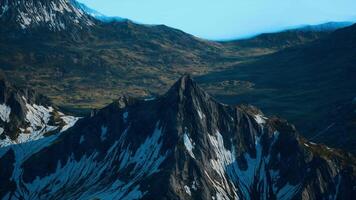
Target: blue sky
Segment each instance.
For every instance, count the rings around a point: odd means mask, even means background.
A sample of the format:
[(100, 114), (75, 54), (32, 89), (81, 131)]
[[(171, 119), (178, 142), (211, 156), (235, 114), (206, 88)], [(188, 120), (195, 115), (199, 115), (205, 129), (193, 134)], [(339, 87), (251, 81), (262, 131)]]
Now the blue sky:
[(348, 21), (356, 19), (356, 0), (79, 0), (79, 1), (96, 10), (108, 16), (118, 16), (130, 19), (140, 23), (151, 24), (164, 24), (184, 31), (202, 38), (218, 40), (240, 38), (263, 32), (271, 32), (298, 25), (305, 24), (317, 24), (329, 21)]

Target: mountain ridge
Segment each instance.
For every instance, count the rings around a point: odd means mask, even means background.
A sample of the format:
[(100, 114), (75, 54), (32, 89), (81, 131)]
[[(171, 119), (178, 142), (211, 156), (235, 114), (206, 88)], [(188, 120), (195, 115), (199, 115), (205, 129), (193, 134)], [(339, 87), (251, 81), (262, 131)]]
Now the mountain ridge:
[[(144, 87), (149, 82), (152, 88), (170, 84), (166, 81), (174, 78), (161, 77), (157, 80), (157, 75), (163, 73), (175, 77), (179, 76), (180, 71), (202, 71), (209, 70), (206, 66), (210, 62), (215, 63), (220, 61), (222, 54), (220, 44), (200, 39), (176, 29), (162, 25), (152, 26), (141, 25), (128, 21), (120, 21), (102, 22), (84, 13), (84, 19), (90, 19), (95, 25), (83, 29), (76, 27), (58, 31), (51, 31), (46, 24), (40, 26), (28, 27), (24, 33), (22, 29), (12, 28), (18, 24), (17, 19), (7, 20), (4, 16), (0, 22), (1, 26), (8, 28), (0, 30), (0, 50), (5, 53), (0, 55), (0, 64), (5, 73), (20, 85), (28, 85), (39, 84), (43, 86), (34, 88), (46, 94), (59, 104), (76, 96), (73, 92), (91, 91), (95, 94), (101, 93), (102, 89), (98, 89), (98, 85), (111, 90), (117, 95), (123, 92), (123, 86), (128, 89), (127, 91), (138, 96), (143, 94), (150, 95)], [(100, 106), (104, 105), (114, 99), (114, 94), (96, 95), (91, 94), (85, 97), (76, 98), (73, 102), (93, 98), (87, 102), (94, 102), (93, 96), (104, 97)], [(58, 19), (72, 24), (71, 17), (64, 13), (52, 11), (57, 14)], [(67, 90), (67, 92), (61, 92), (62, 96), (53, 97), (53, 92), (58, 94), (62, 90)], [(73, 81), (78, 83), (82, 86), (73, 83), (76, 87), (69, 89), (72, 84), (66, 84)], [(129, 80), (137, 80), (136, 84), (128, 84)], [(52, 83), (42, 84), (44, 80)], [(79, 91), (77, 87), (87, 88)], [(127, 81), (118, 81), (125, 77)], [(53, 6), (45, 8), (53, 10)], [(93, 84), (96, 79), (99, 84)], [(71, 2), (67, 0), (58, 2)], [(111, 95), (109, 99), (106, 95)], [(15, 73), (8, 73), (10, 71)]]
[(263, 33), (247, 38), (243, 39), (231, 40), (221, 42), (229, 47), (235, 49), (238, 48), (250, 47), (268, 48), (272, 48), (281, 50), (290, 47), (297, 46), (309, 43), (322, 38), (326, 37), (333, 32), (339, 29), (346, 28), (353, 25), (355, 22), (343, 22), (329, 22), (316, 25), (306, 25), (298, 27), (288, 28), (284, 30), (268, 33)]
[(19, 88), (9, 83), (4, 75), (0, 75), (0, 132), (0, 147), (5, 147), (10, 145), (29, 142), (33, 140), (37, 140), (46, 136), (47, 135), (55, 134), (59, 132), (64, 131), (74, 124), (79, 119), (75, 117), (63, 114), (58, 107), (54, 106), (49, 99), (33, 90), (26, 88)]
[[(61, 31), (67, 28), (73, 29), (76, 28), (81, 29), (89, 27), (94, 25), (93, 20), (89, 17), (80, 9), (74, 6), (75, 1), (69, 0), (25, 0), (5, 0), (0, 3), (1, 12), (0, 19), (2, 24), (4, 23), (8, 26), (4, 26), (4, 30), (9, 30), (16, 29), (21, 31), (26, 32), (30, 29), (46, 28), (50, 31)], [(18, 23), (7, 23), (13, 20)]]
[[(356, 25), (337, 30), (328, 36), (304, 45), (288, 48), (273, 54), (267, 55), (256, 61), (240, 65), (236, 65), (233, 69), (200, 77), (199, 81), (203, 83), (213, 79), (212, 83), (224, 80), (234, 80), (247, 81), (255, 86), (243, 94), (234, 96), (228, 96), (221, 95), (229, 104), (247, 102), (262, 108), (267, 112), (276, 114), (293, 121), (306, 136), (312, 138), (322, 132), (322, 137), (315, 137), (316, 141), (325, 143), (331, 146), (347, 149), (349, 151), (355, 152), (354, 144), (355, 122), (356, 117), (353, 111), (353, 106), (352, 101), (355, 96), (355, 80), (352, 76), (355, 72), (355, 66), (354, 47), (356, 43), (355, 32), (356, 34)], [(338, 112), (345, 114), (345, 116), (339, 115)], [(332, 128), (327, 128), (332, 125)]]
[(243, 106), (235, 107), (224, 105), (215, 101), (188, 76), (182, 76), (167, 93), (152, 100), (135, 100), (124, 97), (97, 112), (95, 115), (81, 119), (72, 127), (58, 136), (50, 136), (34, 143), (37, 148), (30, 149), (23, 160), (19, 149), (26, 148), (25, 144), (0, 149), (0, 166), (8, 170), (0, 172), (4, 181), (0, 183), (0, 196), (10, 199), (26, 198), (30, 196), (35, 198), (80, 199), (195, 199), (231, 199), (238, 198), (261, 199), (325, 199), (334, 198), (351, 199), (355, 194), (355, 158), (340, 151), (311, 143), (300, 137), (293, 126), (284, 120), (264, 117), (256, 108)]

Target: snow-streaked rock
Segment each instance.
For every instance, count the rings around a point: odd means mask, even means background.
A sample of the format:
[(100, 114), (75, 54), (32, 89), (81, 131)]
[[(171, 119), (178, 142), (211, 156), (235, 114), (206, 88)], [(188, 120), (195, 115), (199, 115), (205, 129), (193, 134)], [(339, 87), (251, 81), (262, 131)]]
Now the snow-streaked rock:
[(73, 126), (79, 118), (66, 115), (59, 111), (59, 108), (54, 107), (50, 102), (49, 99), (39, 94), (32, 90), (25, 88), (18, 88), (11, 85), (4, 77), (0, 77), (1, 88), (0, 89), (3, 102), (0, 105), (0, 147), (29, 142), (41, 139), (46, 135), (56, 134), (57, 132), (64, 131)]
[[(26, 143), (0, 148), (0, 166), (7, 170), (2, 173), (3, 180), (0, 184), (1, 191), (0, 196), (12, 199), (132, 199), (226, 199), (348, 199), (352, 199), (355, 186), (355, 177), (352, 171), (355, 167), (355, 158), (351, 155), (309, 142), (300, 136), (293, 125), (282, 119), (262, 117), (262, 112), (251, 106), (228, 106), (220, 104), (203, 91), (188, 77), (184, 76), (164, 95), (152, 101), (136, 100), (129, 103), (114, 103), (100, 110), (94, 115), (82, 119), (74, 126), (66, 131)], [(197, 113), (203, 110), (205, 115), (203, 119)]]
[(193, 151), (193, 149), (194, 147), (191, 139), (185, 131), (183, 138), (185, 147), (186, 147), (186, 149), (191, 157), (194, 158), (195, 158)]
[(254, 116), (257, 123), (260, 124), (264, 124), (265, 122), (266, 117), (265, 117), (260, 114), (258, 114)]
[(4, 104), (0, 104), (0, 117), (2, 121), (6, 122), (10, 122), (10, 118), (11, 108), (8, 106)]
[(52, 31), (61, 31), (70, 28), (76, 27), (81, 28), (93, 26), (95, 23), (93, 19), (79, 6), (78, 7), (79, 3), (74, 0), (51, 0), (47, 1), (41, 0), (19, 0), (15, 1), (11, 0), (3, 0), (0, 4), (1, 8), (0, 13), (0, 18), (9, 19), (15, 19), (19, 27), (24, 30), (35, 27), (45, 27)]

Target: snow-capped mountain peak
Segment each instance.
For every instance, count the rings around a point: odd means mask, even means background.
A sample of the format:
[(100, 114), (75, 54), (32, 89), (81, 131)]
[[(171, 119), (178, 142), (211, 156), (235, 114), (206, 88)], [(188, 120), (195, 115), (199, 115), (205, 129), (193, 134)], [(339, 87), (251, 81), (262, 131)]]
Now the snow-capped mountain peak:
[(52, 31), (60, 31), (65, 29), (70, 28), (76, 27), (81, 29), (95, 25), (95, 20), (84, 12), (83, 10), (74, 5), (77, 3), (73, 0), (2, 0), (0, 3), (0, 21), (6, 24), (11, 27), (14, 27), (25, 30), (31, 28), (46, 28)]

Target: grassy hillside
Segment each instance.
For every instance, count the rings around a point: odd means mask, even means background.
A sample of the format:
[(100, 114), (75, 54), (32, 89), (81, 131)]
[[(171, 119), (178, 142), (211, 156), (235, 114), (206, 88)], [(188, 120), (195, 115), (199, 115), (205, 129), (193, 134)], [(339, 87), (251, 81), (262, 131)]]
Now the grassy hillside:
[[(352, 100), (356, 97), (356, 47), (356, 25), (336, 31), (327, 37), (301, 46), (289, 48), (270, 55), (264, 56), (258, 60), (236, 65), (230, 70), (214, 73), (200, 77), (199, 81), (206, 85), (214, 93), (216, 88), (212, 87), (226, 81), (231, 82), (238, 80), (247, 83), (248, 88), (243, 85), (236, 89), (236, 93), (226, 92), (218, 92), (216, 96), (228, 103), (250, 103), (260, 107), (269, 114), (277, 114), (294, 122), (302, 133), (317, 141), (321, 141), (339, 147), (344, 147), (355, 151), (356, 131), (356, 117), (351, 105)], [(330, 140), (330, 135), (334, 136), (334, 140)]]
[[(129, 21), (104, 23), (97, 21), (97, 25), (87, 30), (68, 30), (55, 33), (40, 29), (33, 30), (29, 33), (0, 31), (0, 68), (17, 84), (28, 86), (32, 87), (49, 96), (57, 105), (84, 108), (100, 107), (110, 102), (120, 94), (125, 93), (135, 96), (148, 96), (165, 91), (174, 80), (184, 73), (189, 73), (195, 75), (203, 75), (211, 72), (224, 71), (239, 63), (243, 63), (258, 59), (261, 56), (275, 52), (286, 47), (277, 44), (286, 38), (281, 38), (279, 42), (266, 39), (270, 46), (264, 46), (259, 43), (245, 41), (236, 41), (229, 43), (219, 43), (200, 39), (178, 30), (161, 25), (155, 26), (138, 25)], [(298, 45), (326, 35), (322, 32), (312, 33), (313, 37), (302, 41), (294, 38), (306, 37), (291, 33), (289, 46)], [(264, 42), (263, 38), (258, 40)]]

